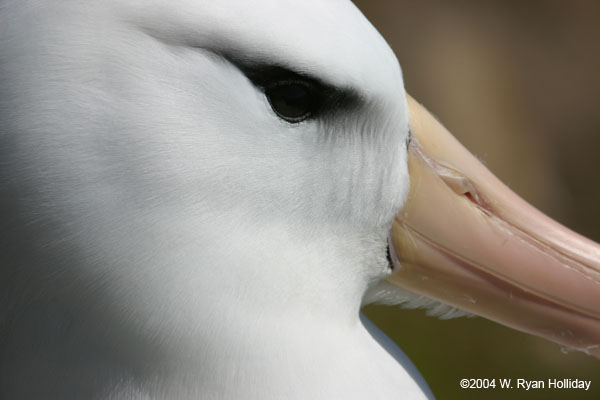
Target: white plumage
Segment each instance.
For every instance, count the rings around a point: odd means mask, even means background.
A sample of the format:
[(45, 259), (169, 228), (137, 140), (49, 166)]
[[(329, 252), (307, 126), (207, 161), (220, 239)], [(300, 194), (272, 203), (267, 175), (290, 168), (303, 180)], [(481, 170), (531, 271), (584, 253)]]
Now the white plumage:
[[(0, 16), (0, 73), (1, 250), (2, 336), (0, 392), (6, 399), (127, 398), (212, 399), (370, 398), (425, 397), (405, 368), (371, 337), (358, 318), (364, 291), (389, 273), (385, 253), (387, 232), (408, 188), (405, 141), (409, 131), (401, 70), (385, 42), (349, 1), (102, 1), (92, 3), (20, 1), (2, 1)], [(273, 112), (263, 93), (230, 60), (284, 67), (356, 93), (360, 106), (299, 124), (285, 123)]]

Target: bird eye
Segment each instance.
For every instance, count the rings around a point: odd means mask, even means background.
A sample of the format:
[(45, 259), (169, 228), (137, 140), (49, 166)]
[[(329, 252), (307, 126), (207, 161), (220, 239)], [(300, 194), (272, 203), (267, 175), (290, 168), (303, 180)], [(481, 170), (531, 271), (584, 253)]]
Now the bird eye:
[(315, 90), (310, 83), (302, 81), (279, 81), (265, 88), (265, 94), (272, 108), (277, 115), (283, 119), (291, 123), (298, 123), (304, 121), (316, 112), (319, 105), (319, 97)]

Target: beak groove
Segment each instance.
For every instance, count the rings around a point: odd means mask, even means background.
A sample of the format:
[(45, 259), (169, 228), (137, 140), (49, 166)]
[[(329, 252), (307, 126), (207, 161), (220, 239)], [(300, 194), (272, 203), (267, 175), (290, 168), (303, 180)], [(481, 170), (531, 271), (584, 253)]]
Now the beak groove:
[(486, 201), (476, 188), (472, 181), (459, 171), (449, 166), (439, 162), (430, 157), (424, 152), (419, 144), (418, 139), (414, 138), (409, 147), (409, 152), (412, 152), (431, 168), (440, 179), (456, 194), (464, 197), (480, 208), (483, 212), (488, 213), (491, 211)]

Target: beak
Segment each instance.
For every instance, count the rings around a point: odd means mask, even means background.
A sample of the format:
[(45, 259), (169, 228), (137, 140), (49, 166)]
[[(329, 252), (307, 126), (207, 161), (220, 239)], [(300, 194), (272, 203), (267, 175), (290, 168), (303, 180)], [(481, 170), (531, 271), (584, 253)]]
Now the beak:
[(395, 285), (430, 297), (521, 331), (543, 337), (567, 347), (577, 349), (600, 358), (600, 245), (579, 235), (546, 216), (515, 194), (488, 170), (471, 154), (426, 110), (408, 95), (412, 138), (408, 152), (411, 187), (404, 209), (396, 216), (391, 232), (390, 249), (395, 269), (387, 279)]

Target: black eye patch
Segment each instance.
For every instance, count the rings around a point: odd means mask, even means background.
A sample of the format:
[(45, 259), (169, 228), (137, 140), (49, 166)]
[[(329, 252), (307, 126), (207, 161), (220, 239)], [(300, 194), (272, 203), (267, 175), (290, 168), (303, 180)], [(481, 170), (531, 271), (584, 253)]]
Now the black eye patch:
[(351, 89), (340, 88), (325, 83), (318, 79), (305, 74), (297, 73), (288, 69), (277, 66), (270, 66), (251, 64), (229, 59), (258, 87), (263, 91), (272, 109), (277, 116), (289, 123), (297, 123), (318, 118), (332, 113), (337, 110), (347, 108), (360, 102), (359, 96)]

